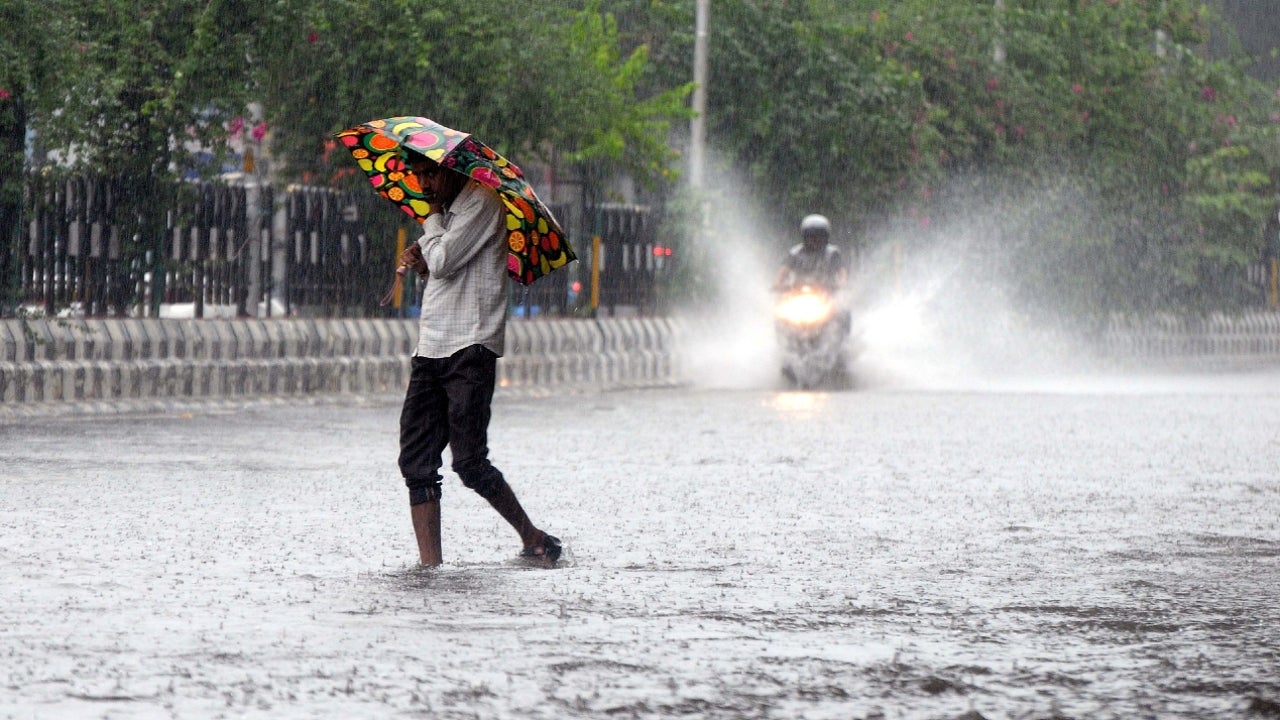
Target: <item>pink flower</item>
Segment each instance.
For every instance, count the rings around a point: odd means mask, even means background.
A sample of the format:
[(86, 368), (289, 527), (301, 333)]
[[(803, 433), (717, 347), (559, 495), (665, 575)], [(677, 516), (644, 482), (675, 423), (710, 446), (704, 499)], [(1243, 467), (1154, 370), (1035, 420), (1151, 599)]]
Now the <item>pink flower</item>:
[(255, 141), (261, 141), (267, 133), (267, 125), (265, 122), (261, 122), (254, 127), (251, 132), (252, 136)]
[(1086, 123), (1090, 120), (1091, 115), (1090, 111), (1086, 111), (1080, 114), (1080, 120)]
[(237, 117), (229, 121), (227, 128), (229, 136), (238, 137), (242, 132), (244, 128), (245, 122), (243, 117)]
[(1270, 116), (1271, 121), (1274, 123), (1280, 123), (1280, 112), (1273, 112)]
[(905, 40), (909, 42), (914, 41), (914, 33), (910, 31), (908, 31), (905, 36)]
[(1201, 95), (1202, 99), (1208, 102), (1212, 102), (1216, 100), (1217, 94), (1215, 89), (1211, 86), (1206, 86), (1202, 88)]
[(989, 91), (995, 91), (999, 86), (999, 81), (995, 78), (991, 78), (986, 85), (986, 89)]
[(1072, 92), (1077, 95), (1082, 94), (1083, 90), (1083, 86), (1078, 83), (1072, 85)]
[(11, 96), (10, 92), (6, 89), (0, 88), (0, 100), (8, 100)]
[(1019, 125), (1014, 127), (1014, 136), (1016, 140), (1022, 140), (1025, 136), (1026, 132), (1024, 126)]
[(316, 32), (312, 31), (307, 35), (307, 41), (309, 44), (313, 44), (317, 42), (319, 37)]

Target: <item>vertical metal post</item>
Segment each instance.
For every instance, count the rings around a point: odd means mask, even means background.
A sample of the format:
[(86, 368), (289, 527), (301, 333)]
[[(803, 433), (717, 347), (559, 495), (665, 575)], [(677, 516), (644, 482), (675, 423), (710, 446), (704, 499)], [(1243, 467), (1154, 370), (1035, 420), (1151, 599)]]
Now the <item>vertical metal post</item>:
[(711, 206), (703, 192), (706, 160), (706, 131), (710, 0), (696, 0), (695, 22), (694, 85), (692, 104), (689, 180), (692, 193), (699, 206), (697, 225), (693, 230), (692, 241), (698, 247), (705, 247), (710, 230)]
[[(3, 234), (3, 241), (8, 244), (7, 258), (0, 262), (0, 268), (5, 269), (4, 276), (0, 281), (4, 292), (0, 297), (0, 316), (15, 314), (25, 298), (22, 297), (22, 258), (26, 252), (24, 213), (25, 203), (19, 195), (17, 202), (9, 203), (10, 198), (3, 198), (0, 203), (8, 204), (7, 208), (0, 209), (0, 217), (6, 217), (10, 221), (0, 230)], [(23, 173), (22, 178), (24, 187), (29, 188), (30, 179)]]
[[(396, 259), (401, 257), (407, 245), (407, 235), (405, 227), (398, 227), (396, 237)], [(400, 292), (395, 294), (392, 300), (392, 305), (398, 317), (403, 317), (402, 309), (404, 292), (402, 287)], [(408, 277), (410, 273), (404, 275)]]
[(1270, 306), (1273, 310), (1280, 308), (1280, 258), (1273, 257), (1270, 262), (1269, 302)]
[[(152, 251), (147, 259), (151, 275), (148, 287), (150, 293), (146, 307), (146, 317), (159, 317), (161, 306), (166, 302), (167, 274), (168, 270), (165, 253), (165, 238), (168, 237), (167, 228), (163, 228), (152, 219), (144, 218), (142, 225), (144, 232), (150, 236)], [(178, 194), (170, 192), (164, 195), (171, 203), (176, 201)], [(181, 244), (175, 240), (173, 244), (177, 247)]]
[[(1157, 57), (1163, 59), (1167, 57), (1168, 53), (1167, 46), (1169, 45), (1170, 37), (1167, 31), (1163, 29), (1157, 29), (1155, 37), (1155, 53)], [(1161, 0), (1160, 7), (1161, 14), (1163, 14), (1166, 8), (1166, 4), (1165, 0)]]
[(599, 305), (600, 263), (601, 236), (597, 234), (592, 236), (591, 267), (591, 275), (590, 308), (594, 317)]
[(261, 272), (262, 268), (262, 220), (263, 214), (261, 206), (262, 198), (262, 183), (257, 171), (256, 163), (251, 149), (246, 149), (244, 159), (246, 226), (246, 242), (244, 246), (249, 250), (247, 286), (244, 308), (249, 316), (260, 317), (258, 307), (263, 298)]
[(32, 178), (26, 174), (27, 160), (30, 155), (27, 144), (28, 136), (27, 118), (24, 101), (25, 92), (20, 90), (12, 96), (12, 124), (7, 127), (8, 133), (0, 142), (0, 151), (10, 155), (4, 162), (7, 168), (12, 167), (19, 182), (12, 187), (12, 192), (0, 192), (0, 217), (5, 221), (0, 229), (0, 263), (0, 311), (0, 316), (16, 314), (25, 299), (23, 295), (22, 268), (26, 245), (24, 241), (26, 224), (24, 217), (26, 206), (23, 192), (31, 189)]
[(696, 190), (702, 187), (704, 178), (706, 94), (707, 79), (709, 10), (710, 0), (697, 0), (696, 6), (694, 63), (694, 87), (692, 101), (692, 110), (694, 114), (691, 120), (690, 163), (690, 186)]
[(1004, 34), (1003, 23), (1005, 7), (1005, 0), (994, 0), (994, 4), (996, 28), (996, 41), (993, 50), (993, 60), (996, 65), (1000, 65), (1005, 62), (1007, 55), (1006, 48), (1004, 42)]
[(273, 304), (278, 301), (284, 313), (288, 315), (290, 310), (288, 280), (288, 271), (290, 259), (288, 255), (288, 243), (293, 240), (290, 233), (288, 204), (292, 201), (286, 188), (285, 197), (275, 210), (272, 220), (271, 247), (271, 288), (267, 300), (267, 317), (273, 314)]

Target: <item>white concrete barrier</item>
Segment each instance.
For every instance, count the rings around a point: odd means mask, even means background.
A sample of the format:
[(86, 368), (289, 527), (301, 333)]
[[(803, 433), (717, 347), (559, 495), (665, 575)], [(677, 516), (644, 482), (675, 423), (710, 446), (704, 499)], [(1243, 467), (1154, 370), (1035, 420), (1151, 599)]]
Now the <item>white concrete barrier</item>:
[[(106, 408), (112, 401), (245, 398), (266, 395), (294, 395), (318, 393), (401, 393), (408, 380), (411, 354), (416, 341), (416, 320), (292, 319), (145, 319), (0, 319), (0, 417), (6, 408), (44, 403), (73, 403)], [(499, 385), (504, 388), (547, 389), (568, 386), (587, 388), (673, 383), (674, 354), (669, 324), (661, 319), (540, 319), (508, 323), (507, 353), (498, 363)]]
[(1280, 312), (1256, 311), (1234, 315), (1215, 313), (1200, 317), (1188, 317), (1165, 314), (1146, 316), (1115, 315), (1109, 318), (1098, 338), (1098, 348), (1102, 356), (1120, 361), (1154, 361), (1169, 364), (1187, 364), (1221, 366), (1251, 366), (1280, 364)]

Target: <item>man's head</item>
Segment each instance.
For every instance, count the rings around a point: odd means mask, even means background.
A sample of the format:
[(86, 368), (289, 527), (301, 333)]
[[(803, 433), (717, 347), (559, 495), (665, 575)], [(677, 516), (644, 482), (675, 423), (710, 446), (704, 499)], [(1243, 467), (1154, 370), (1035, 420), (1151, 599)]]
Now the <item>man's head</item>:
[(467, 182), (466, 176), (442, 166), (435, 161), (419, 153), (405, 149), (405, 162), (409, 169), (418, 179), (425, 199), (432, 204), (449, 204), (458, 194)]
[(810, 214), (803, 219), (801, 225), (801, 233), (804, 244), (810, 251), (825, 248), (830, 237), (830, 223), (824, 215)]

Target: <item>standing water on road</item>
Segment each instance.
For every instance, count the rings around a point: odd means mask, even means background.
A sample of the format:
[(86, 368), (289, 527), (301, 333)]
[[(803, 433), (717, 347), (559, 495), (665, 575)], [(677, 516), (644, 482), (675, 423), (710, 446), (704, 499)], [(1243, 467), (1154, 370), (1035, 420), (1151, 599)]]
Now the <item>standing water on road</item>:
[(428, 717), (997, 718), (1239, 718), (1280, 708), (1280, 477), (1280, 377), (1254, 375), (1068, 391), (874, 390), (833, 394), (681, 390), (499, 399), (490, 442), (496, 463), (568, 548), (560, 569), (518, 566), (516, 536), (450, 475), (444, 484), (444, 567), (418, 570), (404, 491), (395, 466), (398, 399), (293, 406), (268, 404), (149, 417), (37, 420), (0, 426), (4, 500), (0, 508), (2, 718)]

